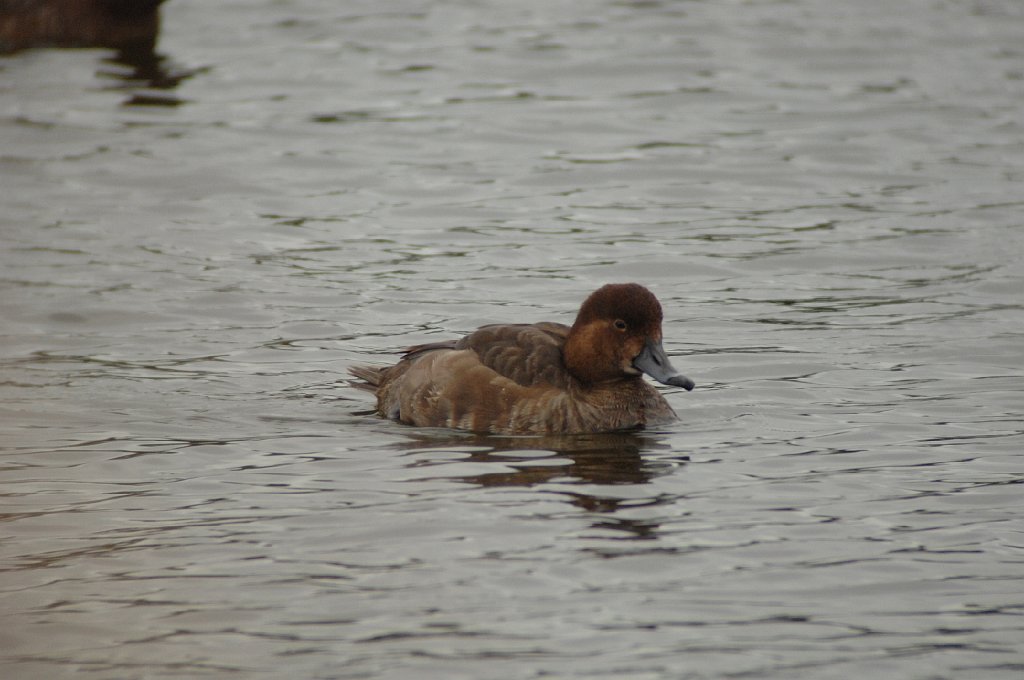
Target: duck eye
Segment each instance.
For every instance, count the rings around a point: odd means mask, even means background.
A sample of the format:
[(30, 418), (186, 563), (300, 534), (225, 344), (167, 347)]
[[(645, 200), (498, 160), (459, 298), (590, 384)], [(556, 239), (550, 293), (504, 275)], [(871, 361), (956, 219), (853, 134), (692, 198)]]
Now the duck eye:
[(620, 319), (614, 320), (614, 327), (621, 331), (625, 331), (627, 328), (627, 323)]

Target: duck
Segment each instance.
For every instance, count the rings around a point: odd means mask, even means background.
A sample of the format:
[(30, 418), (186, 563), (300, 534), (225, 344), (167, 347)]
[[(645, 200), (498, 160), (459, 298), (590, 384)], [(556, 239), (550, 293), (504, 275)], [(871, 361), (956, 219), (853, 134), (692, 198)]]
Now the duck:
[(407, 347), (399, 361), (391, 366), (351, 366), (349, 372), (359, 381), (352, 384), (376, 394), (376, 415), (408, 425), (446, 428), (501, 435), (568, 435), (629, 431), (664, 425), (678, 419), (675, 412), (660, 392), (643, 378), (644, 374), (663, 384), (691, 391), (695, 383), (674, 369), (663, 347), (662, 308), (654, 294), (638, 283), (614, 283), (601, 286), (584, 300), (571, 326), (553, 322), (498, 324), (483, 326), (461, 338)]

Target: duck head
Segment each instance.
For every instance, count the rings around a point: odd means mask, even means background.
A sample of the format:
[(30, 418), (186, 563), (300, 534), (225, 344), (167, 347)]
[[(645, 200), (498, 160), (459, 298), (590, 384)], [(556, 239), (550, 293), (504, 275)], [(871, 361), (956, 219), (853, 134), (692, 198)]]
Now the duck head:
[(568, 336), (565, 347), (565, 362), (570, 372), (581, 381), (592, 384), (639, 377), (643, 372), (661, 383), (691, 390), (695, 387), (693, 381), (682, 375), (671, 365), (662, 345), (662, 308), (656, 297), (644, 287), (634, 283), (605, 285), (590, 295), (583, 303)]

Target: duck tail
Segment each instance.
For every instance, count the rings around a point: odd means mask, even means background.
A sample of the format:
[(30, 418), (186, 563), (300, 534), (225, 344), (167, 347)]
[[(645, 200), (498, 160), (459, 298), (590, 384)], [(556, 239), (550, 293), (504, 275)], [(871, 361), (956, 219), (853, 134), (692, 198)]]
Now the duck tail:
[(364, 366), (351, 366), (348, 373), (364, 382), (356, 382), (351, 384), (355, 387), (369, 391), (375, 392), (380, 385), (383, 377), (383, 373), (386, 367)]

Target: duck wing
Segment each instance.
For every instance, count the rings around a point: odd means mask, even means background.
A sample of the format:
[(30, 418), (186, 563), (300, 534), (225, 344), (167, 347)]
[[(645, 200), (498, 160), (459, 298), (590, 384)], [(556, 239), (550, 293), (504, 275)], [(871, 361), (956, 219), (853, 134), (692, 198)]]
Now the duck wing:
[(470, 349), (477, 355), (481, 364), (524, 387), (547, 385), (562, 388), (566, 387), (570, 378), (562, 357), (562, 349), (569, 331), (569, 326), (548, 322), (535, 324), (505, 324), (484, 326), (455, 342), (452, 348), (457, 350)]

